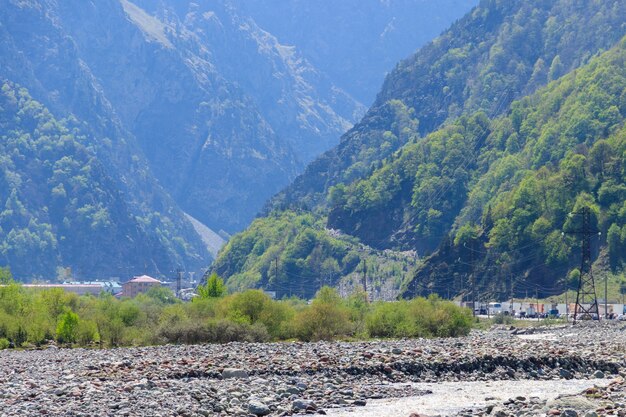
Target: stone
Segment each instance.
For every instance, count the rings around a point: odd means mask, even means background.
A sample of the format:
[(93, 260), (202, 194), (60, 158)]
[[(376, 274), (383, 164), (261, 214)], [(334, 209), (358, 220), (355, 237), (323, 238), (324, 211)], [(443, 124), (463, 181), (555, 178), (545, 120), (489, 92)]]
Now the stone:
[(561, 415), (565, 417), (578, 417), (578, 414), (575, 410), (571, 409), (564, 409)]
[(314, 403), (310, 400), (301, 399), (297, 399), (292, 402), (292, 409), (296, 411), (305, 410), (309, 409), (310, 408), (316, 408)]
[(594, 377), (600, 379), (604, 378), (605, 376), (603, 372), (599, 370), (596, 370), (593, 374)]
[(494, 407), (491, 411), (490, 415), (492, 415), (495, 417), (506, 417), (507, 415), (503, 408), (499, 407)]
[(573, 374), (569, 370), (561, 368), (560, 370), (559, 368), (559, 374), (561, 378), (567, 379), (571, 379), (573, 378)]
[(234, 378), (247, 378), (249, 377), (248, 372), (242, 369), (234, 368), (225, 368), (222, 372), (221, 376), (225, 379)]
[(546, 405), (551, 408), (555, 408), (563, 410), (566, 409), (579, 409), (585, 410), (594, 409), (595, 407), (594, 403), (584, 398), (576, 396), (567, 396), (548, 401)]
[(257, 416), (264, 416), (270, 414), (271, 412), (270, 408), (267, 405), (260, 401), (256, 400), (250, 400), (248, 406), (248, 411), (252, 414), (256, 415)]

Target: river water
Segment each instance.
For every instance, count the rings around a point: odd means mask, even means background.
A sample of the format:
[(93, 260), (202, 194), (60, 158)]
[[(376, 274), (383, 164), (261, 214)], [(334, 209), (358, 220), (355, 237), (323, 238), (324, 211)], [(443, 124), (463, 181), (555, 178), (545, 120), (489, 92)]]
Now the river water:
[(574, 380), (551, 380), (547, 381), (525, 380), (482, 381), (425, 383), (410, 384), (419, 389), (432, 391), (432, 394), (426, 394), (422, 396), (393, 399), (384, 399), (370, 400), (365, 407), (349, 408), (326, 409), (327, 415), (335, 417), (407, 417), (412, 413), (447, 416), (453, 415), (466, 408), (484, 406), (494, 403), (498, 403), (517, 396), (534, 397), (550, 400), (562, 394), (575, 394), (594, 386), (607, 386), (611, 379)]

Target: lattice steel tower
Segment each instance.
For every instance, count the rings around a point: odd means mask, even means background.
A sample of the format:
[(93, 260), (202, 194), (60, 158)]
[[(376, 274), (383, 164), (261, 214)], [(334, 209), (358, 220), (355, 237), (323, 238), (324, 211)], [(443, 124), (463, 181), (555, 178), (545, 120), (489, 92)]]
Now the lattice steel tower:
[(582, 228), (578, 230), (567, 232), (569, 234), (577, 234), (581, 235), (581, 246), (582, 256), (580, 270), (580, 275), (574, 312), (574, 323), (578, 320), (590, 320), (595, 318), (600, 319), (599, 311), (591, 262), (591, 236), (600, 233), (591, 229), (591, 211), (588, 207), (584, 207), (581, 212), (572, 214), (582, 216)]

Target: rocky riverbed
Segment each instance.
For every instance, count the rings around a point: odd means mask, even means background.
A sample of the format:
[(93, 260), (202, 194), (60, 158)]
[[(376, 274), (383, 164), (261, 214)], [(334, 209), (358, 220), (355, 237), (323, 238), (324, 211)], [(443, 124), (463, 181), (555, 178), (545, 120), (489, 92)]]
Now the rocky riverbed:
[[(53, 348), (29, 351), (0, 351), (0, 416), (66, 415), (71, 416), (117, 415), (138, 416), (192, 416), (231, 415), (240, 416), (314, 414), (324, 414), (338, 408), (353, 409), (355, 417), (372, 402), (387, 398), (411, 398), (432, 395), (423, 383), (518, 380), (542, 382), (556, 380), (587, 379), (606, 383), (574, 396), (587, 402), (564, 401), (551, 403), (522, 395), (477, 406), (461, 403), (458, 415), (585, 415), (601, 414), (626, 415), (626, 388), (622, 377), (626, 376), (626, 326), (618, 323), (583, 323), (574, 327), (566, 326), (522, 331), (502, 327), (456, 339), (426, 339), (348, 343), (294, 343), (169, 346), (99, 350)], [(418, 416), (421, 410), (411, 410)]]

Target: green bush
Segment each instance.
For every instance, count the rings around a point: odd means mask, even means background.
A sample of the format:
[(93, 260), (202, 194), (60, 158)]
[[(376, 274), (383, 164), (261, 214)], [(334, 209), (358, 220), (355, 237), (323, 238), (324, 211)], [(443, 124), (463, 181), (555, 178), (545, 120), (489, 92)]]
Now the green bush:
[(161, 328), (159, 334), (163, 341), (167, 343), (185, 344), (204, 343), (226, 343), (235, 341), (244, 342), (266, 342), (270, 340), (270, 336), (265, 327), (259, 323), (252, 325), (244, 323), (238, 323), (226, 320), (210, 320), (203, 323), (188, 321), (180, 322), (175, 325)]
[(437, 297), (432, 296), (428, 299), (418, 298), (409, 301), (387, 302), (376, 303), (366, 319), (367, 332), (373, 337), (454, 337), (468, 334), (472, 325), (472, 316), (469, 310), (461, 308), (448, 301), (441, 300)]
[(95, 322), (91, 320), (79, 320), (76, 331), (76, 340), (81, 346), (85, 346), (95, 342), (100, 342), (100, 337), (98, 333), (97, 326)]
[(297, 337), (304, 341), (321, 340), (331, 340), (349, 335), (351, 329), (348, 309), (342, 305), (342, 301), (335, 289), (328, 287), (322, 287), (318, 292), (310, 307), (299, 312), (295, 318), (295, 327)]
[(68, 310), (61, 315), (56, 330), (57, 340), (62, 343), (73, 343), (77, 341), (78, 332), (79, 318), (77, 314), (70, 310)]
[(10, 344), (9, 340), (5, 338), (0, 338), (0, 350), (3, 350), (9, 348)]
[(370, 336), (375, 337), (408, 337), (417, 336), (418, 332), (416, 323), (410, 320), (408, 301), (399, 301), (397, 302), (380, 302), (375, 304), (371, 313), (366, 318), (366, 327)]
[(0, 337), (18, 346), (38, 346), (51, 339), (64, 343), (85, 346), (98, 342), (103, 346), (126, 346), (171, 343), (225, 343), (233, 341), (258, 342), (297, 339), (305, 341), (328, 340), (357, 337), (419, 337), (456, 336), (468, 333), (471, 323), (471, 316), (468, 311), (435, 297), (408, 301), (368, 303), (364, 292), (358, 292), (343, 300), (334, 288), (322, 287), (311, 303), (297, 298), (290, 298), (278, 301), (270, 299), (263, 291), (249, 290), (219, 298), (197, 298), (189, 303), (169, 300), (168, 292), (156, 292), (150, 295), (142, 294), (132, 299), (119, 300), (106, 293), (97, 297), (66, 294), (57, 290), (30, 291), (14, 283), (0, 289)]

